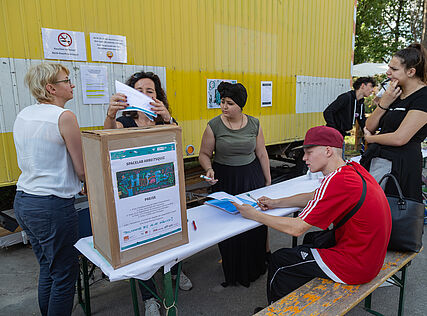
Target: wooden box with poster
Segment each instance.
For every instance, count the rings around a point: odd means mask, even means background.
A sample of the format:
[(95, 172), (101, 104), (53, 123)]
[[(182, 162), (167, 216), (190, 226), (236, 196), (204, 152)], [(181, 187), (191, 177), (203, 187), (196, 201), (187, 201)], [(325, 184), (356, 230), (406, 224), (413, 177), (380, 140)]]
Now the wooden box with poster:
[(188, 238), (181, 133), (181, 128), (177, 126), (161, 126), (149, 128), (133, 128), (112, 130), (82, 131), (83, 152), (93, 235), (94, 246), (115, 269), (166, 250), (188, 243)]

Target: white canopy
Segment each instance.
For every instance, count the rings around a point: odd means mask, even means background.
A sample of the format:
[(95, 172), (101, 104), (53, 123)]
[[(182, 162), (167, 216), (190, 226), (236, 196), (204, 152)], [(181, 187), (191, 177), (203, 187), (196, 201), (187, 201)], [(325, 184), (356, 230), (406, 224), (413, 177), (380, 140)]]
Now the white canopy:
[(388, 64), (384, 63), (361, 63), (363, 64), (358, 64), (353, 66), (353, 73), (352, 75), (357, 77), (366, 76), (373, 76), (373, 75), (386, 73), (388, 69)]

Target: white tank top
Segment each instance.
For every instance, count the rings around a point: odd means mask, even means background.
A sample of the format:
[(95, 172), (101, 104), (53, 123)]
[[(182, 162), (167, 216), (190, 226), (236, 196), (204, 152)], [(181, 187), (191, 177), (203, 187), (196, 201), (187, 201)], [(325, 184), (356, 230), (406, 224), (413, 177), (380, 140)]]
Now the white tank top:
[(63, 138), (60, 133), (58, 125), (60, 115), (67, 110), (55, 105), (47, 104), (36, 104), (27, 107), (18, 114), (13, 129), (13, 134), (17, 155), (18, 165), (22, 172), (17, 183), (17, 190), (23, 191), (30, 194), (46, 196), (47, 195), (54, 195), (63, 198), (70, 198), (80, 191), (81, 187), (80, 182), (74, 170), (71, 158), (68, 152)]

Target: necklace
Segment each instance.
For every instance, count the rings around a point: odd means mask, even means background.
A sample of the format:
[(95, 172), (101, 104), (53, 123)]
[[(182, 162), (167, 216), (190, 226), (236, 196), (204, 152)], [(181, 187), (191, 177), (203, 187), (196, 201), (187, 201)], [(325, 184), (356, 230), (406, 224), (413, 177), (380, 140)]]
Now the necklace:
[[(241, 123), (239, 128), (237, 129), (241, 129), (243, 124), (244, 119), (244, 115), (242, 113), (241, 119)], [(232, 130), (235, 130), (232, 125), (228, 117), (224, 117), (226, 118), (229, 125)]]

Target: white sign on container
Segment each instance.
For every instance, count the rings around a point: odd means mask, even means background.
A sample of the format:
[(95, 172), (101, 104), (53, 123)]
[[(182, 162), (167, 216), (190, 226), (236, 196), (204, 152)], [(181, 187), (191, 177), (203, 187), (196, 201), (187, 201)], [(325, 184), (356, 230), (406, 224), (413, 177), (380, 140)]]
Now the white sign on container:
[(90, 40), (92, 61), (116, 62), (119, 63), (127, 63), (127, 49), (126, 38), (125, 36), (115, 35), (96, 33), (90, 33)]
[(42, 28), (42, 35), (44, 54), (45, 59), (59, 59), (64, 60), (87, 61), (86, 53), (85, 38), (83, 32), (77, 32), (65, 30)]
[(272, 106), (272, 81), (261, 81), (261, 107), (268, 107)]
[(80, 67), (82, 90), (83, 100), (83, 104), (104, 104), (109, 103), (108, 78), (107, 80), (107, 67), (105, 66), (81, 65)]

